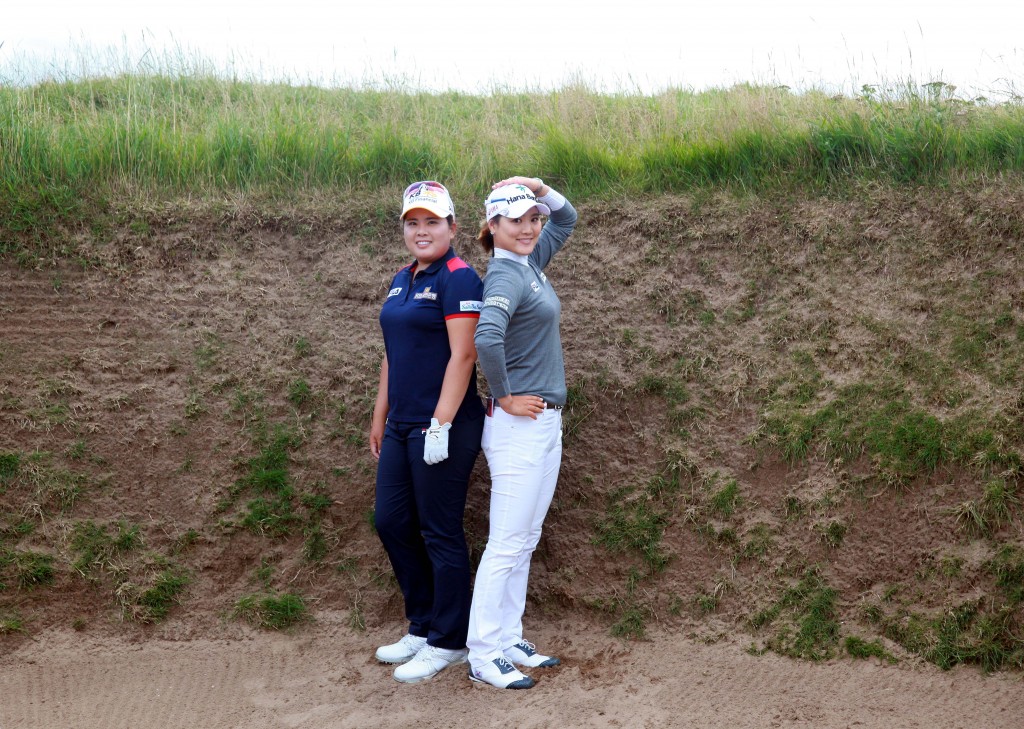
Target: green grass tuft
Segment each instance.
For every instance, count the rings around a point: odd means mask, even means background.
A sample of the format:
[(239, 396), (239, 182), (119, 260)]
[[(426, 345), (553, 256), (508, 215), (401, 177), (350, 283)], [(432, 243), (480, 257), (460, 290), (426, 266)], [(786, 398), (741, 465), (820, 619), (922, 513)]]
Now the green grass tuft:
[(118, 555), (140, 546), (142, 542), (139, 525), (130, 525), (123, 520), (117, 522), (115, 534), (110, 533), (109, 526), (99, 526), (90, 520), (75, 524), (70, 539), (71, 549), (78, 554), (71, 566), (83, 574), (89, 574), (96, 569), (107, 569), (111, 564), (111, 560)]
[(19, 454), (15, 452), (0, 453), (0, 487), (8, 485), (14, 478), (18, 476), (20, 470), (21, 458)]
[(313, 352), (312, 346), (307, 338), (303, 336), (300, 336), (295, 339), (293, 346), (295, 354), (298, 358), (303, 358), (311, 356)]
[(741, 559), (755, 559), (760, 560), (766, 557), (775, 546), (771, 528), (767, 523), (757, 523), (745, 534), (739, 557)]
[(708, 501), (708, 505), (711, 512), (725, 518), (731, 517), (736, 509), (741, 505), (742, 499), (739, 494), (739, 487), (738, 482), (734, 479), (729, 479), (722, 488), (711, 494)]
[(261, 534), (267, 534), (275, 536), (284, 536), (290, 534), (301, 522), (301, 518), (294, 511), (292, 501), (290, 495), (267, 499), (261, 496), (246, 503), (246, 512), (241, 524), (252, 531)]
[(289, 452), (300, 444), (300, 439), (288, 428), (278, 425), (263, 445), (257, 455), (246, 462), (248, 473), (236, 481), (236, 492), (249, 488), (258, 492), (275, 494), (290, 498), (292, 493), (288, 470), (290, 459)]
[(306, 530), (303, 546), (303, 558), (307, 561), (313, 563), (320, 563), (327, 555), (329, 550), (325, 536), (321, 527), (317, 525)]
[(141, 622), (156, 622), (166, 617), (172, 606), (179, 603), (179, 597), (191, 580), (188, 576), (174, 569), (166, 569), (157, 575), (152, 586), (141, 593), (135, 601), (139, 611), (135, 618)]
[(262, 438), (263, 443), (258, 454), (245, 462), (247, 473), (235, 481), (232, 492), (236, 494), (253, 490), (259, 495), (246, 503), (242, 525), (257, 533), (281, 536), (289, 534), (302, 520), (295, 511), (294, 491), (289, 473), (290, 451), (299, 446), (302, 440), (288, 428), (277, 424), (269, 437)]
[(289, 383), (287, 399), (295, 408), (301, 408), (311, 401), (313, 397), (313, 392), (308, 383), (304, 379), (300, 378)]
[(719, 583), (711, 592), (700, 592), (694, 598), (694, 603), (698, 609), (703, 614), (714, 613), (718, 608), (721, 595), (725, 587), (723, 583)]
[(612, 626), (610, 630), (611, 634), (616, 637), (642, 640), (646, 635), (646, 623), (650, 615), (650, 609), (631, 601), (622, 607), (618, 619)]
[(52, 584), (54, 580), (54, 556), (32, 552), (21, 552), (16, 555), (17, 582), (20, 588), (31, 588), (39, 586)]
[(669, 558), (662, 550), (661, 543), (664, 530), (667, 523), (667, 514), (660, 510), (642, 495), (638, 498), (613, 501), (609, 506), (607, 514), (596, 526), (595, 543), (615, 552), (630, 550), (638, 552), (652, 571), (660, 571), (668, 564)]
[(7, 635), (13, 633), (22, 633), (26, 632), (24, 620), (18, 612), (12, 611), (4, 610), (0, 612), (0, 635)]
[(176, 538), (171, 550), (172, 554), (180, 554), (186, 551), (198, 542), (201, 535), (197, 530), (190, 528)]
[(966, 661), (970, 656), (970, 649), (962, 637), (977, 615), (977, 605), (966, 603), (947, 612), (936, 624), (937, 642), (926, 654), (926, 658), (943, 669), (947, 670), (958, 664)]
[(278, 596), (270, 595), (251, 595), (241, 598), (236, 604), (232, 613), (234, 617), (242, 618), (254, 626), (269, 629), (277, 630), (289, 628), (309, 618), (304, 600), (300, 596), (290, 593), (285, 593)]
[(333, 505), (334, 501), (330, 496), (322, 493), (309, 493), (302, 495), (301, 500), (302, 504), (309, 510), (311, 517), (319, 517), (328, 509)]
[(1003, 592), (1012, 607), (1019, 606), (1024, 600), (1024, 549), (1011, 545), (1005, 545), (999, 549), (994, 557), (985, 563), (985, 567), (996, 579), (996, 584)]
[(1010, 522), (1014, 512), (1019, 506), (1019, 500), (1016, 495), (1016, 486), (1002, 478), (988, 482), (985, 486), (981, 498), (963, 501), (951, 510), (958, 528), (974, 536), (988, 536)]
[(264, 558), (254, 572), (255, 579), (262, 584), (265, 588), (269, 589), (274, 573), (274, 566), (271, 564)]
[(849, 636), (844, 639), (843, 646), (846, 652), (852, 657), (862, 659), (873, 657), (881, 659), (891, 663), (897, 663), (896, 658), (887, 651), (877, 640), (873, 641), (867, 641), (861, 638), (854, 636)]
[(809, 570), (796, 586), (787, 589), (775, 603), (752, 617), (751, 624), (757, 630), (773, 624), (782, 619), (774, 634), (767, 642), (768, 647), (784, 655), (821, 661), (834, 655), (839, 636), (839, 621), (836, 592), (826, 584), (819, 574)]
[(837, 520), (831, 520), (821, 528), (822, 539), (829, 547), (838, 548), (842, 543), (847, 533), (848, 527), (845, 522)]

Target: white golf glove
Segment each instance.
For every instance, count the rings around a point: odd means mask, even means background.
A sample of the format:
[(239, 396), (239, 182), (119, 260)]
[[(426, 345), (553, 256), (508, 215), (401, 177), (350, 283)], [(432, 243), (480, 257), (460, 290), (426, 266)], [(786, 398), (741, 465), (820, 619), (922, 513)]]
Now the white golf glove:
[(436, 418), (432, 418), (430, 427), (425, 431), (424, 460), (428, 465), (434, 465), (448, 458), (448, 442), (449, 438), (448, 433), (451, 427), (451, 423), (440, 424)]

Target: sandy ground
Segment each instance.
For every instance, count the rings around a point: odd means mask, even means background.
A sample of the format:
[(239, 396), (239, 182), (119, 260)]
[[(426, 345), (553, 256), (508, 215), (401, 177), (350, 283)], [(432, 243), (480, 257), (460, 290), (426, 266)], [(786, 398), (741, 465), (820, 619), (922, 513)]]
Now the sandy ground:
[(533, 670), (539, 684), (529, 692), (503, 692), (470, 682), (461, 668), (451, 669), (429, 682), (413, 686), (397, 684), (371, 654), (376, 643), (391, 640), (402, 628), (354, 635), (344, 625), (344, 614), (325, 611), (315, 625), (290, 635), (257, 633), (244, 640), (145, 641), (102, 640), (68, 631), (47, 632), (0, 660), (1, 729), (183, 729), (231, 727), (329, 729), (348, 727), (746, 727), (887, 728), (897, 727), (1017, 729), (1024, 726), (1024, 682), (1019, 675), (984, 675), (971, 667), (944, 672), (928, 664), (890, 666), (879, 662), (844, 659), (815, 665), (772, 655), (752, 656), (736, 643), (698, 644), (677, 635), (661, 634), (641, 642), (621, 642), (591, 631), (577, 636), (571, 624), (548, 624), (534, 636), (541, 645), (558, 649), (566, 664), (550, 671)]

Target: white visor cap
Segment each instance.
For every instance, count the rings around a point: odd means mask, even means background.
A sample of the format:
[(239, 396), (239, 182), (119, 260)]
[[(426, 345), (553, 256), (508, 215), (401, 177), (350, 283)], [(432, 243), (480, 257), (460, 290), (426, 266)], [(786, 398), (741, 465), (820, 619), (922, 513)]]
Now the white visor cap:
[(537, 201), (535, 194), (524, 185), (513, 184), (503, 186), (493, 190), (485, 201), (486, 219), (490, 220), (499, 215), (511, 218), (519, 218), (535, 206), (542, 215), (550, 215), (550, 208), (546, 205)]

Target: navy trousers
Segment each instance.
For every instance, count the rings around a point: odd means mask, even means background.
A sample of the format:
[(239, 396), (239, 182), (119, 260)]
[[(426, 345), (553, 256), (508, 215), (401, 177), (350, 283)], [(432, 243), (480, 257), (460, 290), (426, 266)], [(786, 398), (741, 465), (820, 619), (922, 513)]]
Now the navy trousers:
[(449, 458), (437, 464), (427, 465), (423, 459), (425, 425), (387, 424), (381, 448), (376, 481), (375, 526), (390, 560), (404, 598), (410, 634), (427, 638), (428, 644), (445, 649), (465, 648), (470, 606), (470, 566), (463, 524), (469, 477), (480, 449), (484, 420), (482, 416), (474, 420), (457, 419), (449, 432)]

